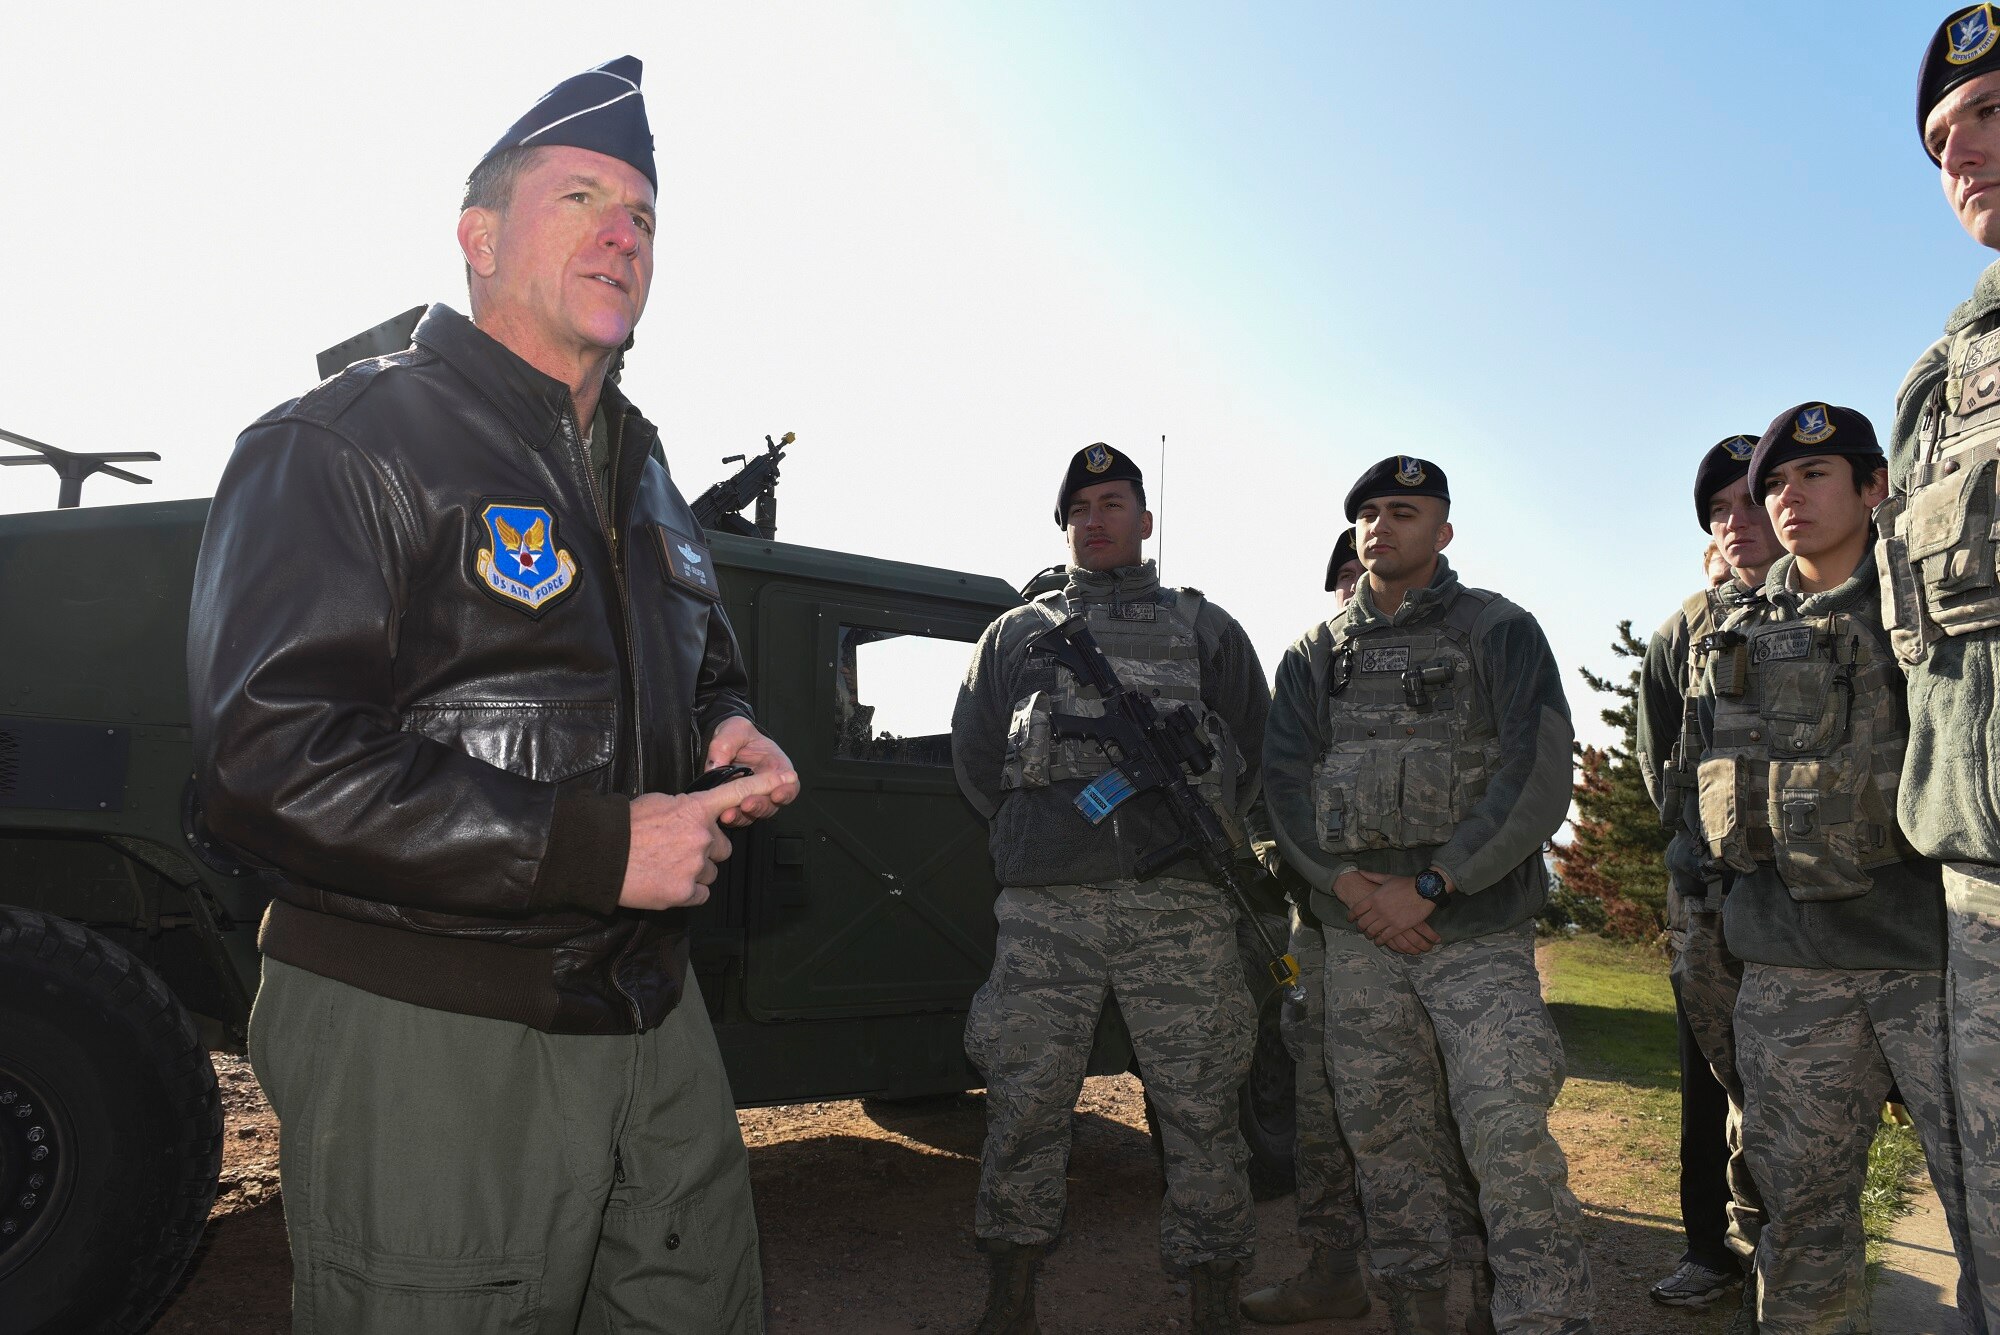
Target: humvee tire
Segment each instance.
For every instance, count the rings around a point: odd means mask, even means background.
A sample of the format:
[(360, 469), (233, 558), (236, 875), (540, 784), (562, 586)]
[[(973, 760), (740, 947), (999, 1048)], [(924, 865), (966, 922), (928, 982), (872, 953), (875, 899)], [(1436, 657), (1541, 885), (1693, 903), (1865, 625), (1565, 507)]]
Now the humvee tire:
[(46, 914), (0, 905), (0, 1334), (138, 1331), (178, 1281), (201, 1235), (216, 1192), (222, 1145), (222, 1116), (214, 1067), (185, 1010), (154, 972), (98, 933)]

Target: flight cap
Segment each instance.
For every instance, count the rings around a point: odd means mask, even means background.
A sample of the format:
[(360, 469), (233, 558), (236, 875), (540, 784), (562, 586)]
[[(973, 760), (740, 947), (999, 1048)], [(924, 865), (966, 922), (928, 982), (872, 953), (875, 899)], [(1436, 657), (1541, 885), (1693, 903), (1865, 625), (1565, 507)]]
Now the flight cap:
[(658, 189), (652, 138), (640, 89), (642, 61), (627, 54), (565, 80), (544, 94), (481, 158), (482, 163), (503, 150), (519, 147), (568, 146), (593, 151), (629, 164)]

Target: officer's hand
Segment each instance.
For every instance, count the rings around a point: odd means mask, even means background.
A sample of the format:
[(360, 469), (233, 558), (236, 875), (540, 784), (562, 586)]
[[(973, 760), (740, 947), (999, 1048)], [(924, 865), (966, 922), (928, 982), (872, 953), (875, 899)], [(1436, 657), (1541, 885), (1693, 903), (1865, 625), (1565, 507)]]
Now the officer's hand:
[(1387, 877), (1383, 875), (1363, 871), (1356, 869), (1344, 873), (1334, 882), (1333, 891), (1343, 904), (1351, 910), (1355, 910), (1372, 896)]
[(800, 791), (798, 777), (790, 761), (780, 747), (745, 718), (735, 715), (718, 726), (707, 747), (706, 768), (711, 769), (730, 764), (741, 764), (751, 768), (754, 777), (773, 776), (777, 781), (769, 790), (722, 814), (721, 825), (735, 827), (775, 814), (778, 807), (794, 800)]
[(748, 802), (765, 798), (779, 783), (777, 776), (752, 774), (705, 792), (673, 796), (655, 793), (639, 794), (630, 804), (630, 849), (619, 904), (631, 908), (660, 909), (697, 905), (708, 899), (708, 887), (717, 879), (719, 863), (729, 858), (731, 843), (718, 822), (724, 814), (739, 810)]
[(1361, 904), (1351, 907), (1349, 919), (1378, 946), (1383, 946), (1406, 931), (1423, 923), (1436, 907), (1418, 894), (1412, 877), (1389, 877), (1382, 880), (1371, 896)]

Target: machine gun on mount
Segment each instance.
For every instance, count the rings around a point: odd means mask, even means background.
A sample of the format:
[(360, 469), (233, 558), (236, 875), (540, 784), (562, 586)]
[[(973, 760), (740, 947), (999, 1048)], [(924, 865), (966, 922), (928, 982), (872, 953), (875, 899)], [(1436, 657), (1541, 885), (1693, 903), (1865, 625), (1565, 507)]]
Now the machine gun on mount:
[[(776, 533), (776, 490), (779, 479), (779, 467), (786, 449), (796, 441), (796, 433), (788, 431), (776, 443), (766, 434), (766, 452), (753, 457), (740, 454), (723, 457), (722, 463), (742, 463), (740, 470), (708, 488), (691, 503), (694, 516), (704, 529), (716, 530), (741, 536), (772, 540)], [(741, 512), (755, 502), (754, 521), (745, 521)]]
[(1202, 734), (1190, 710), (1174, 707), (1163, 714), (1149, 697), (1122, 685), (1082, 617), (1073, 616), (1034, 637), (1028, 652), (1046, 654), (1099, 694), (1105, 708), (1102, 717), (1054, 714), (1049, 721), (1056, 738), (1095, 740), (1116, 766), (1090, 783), (1074, 799), (1075, 808), (1095, 826), (1126, 800), (1143, 793), (1159, 793), (1179, 830), (1180, 838), (1143, 856), (1135, 873), (1143, 881), (1185, 858), (1194, 857), (1210, 880), (1230, 893), (1264, 945), (1269, 974), (1294, 1003), (1305, 1000), (1296, 959), (1275, 943), (1249, 899), (1246, 886), (1235, 865), (1239, 843), (1215, 808), (1192, 787), (1190, 776), (1206, 773), (1216, 760), (1214, 748)]

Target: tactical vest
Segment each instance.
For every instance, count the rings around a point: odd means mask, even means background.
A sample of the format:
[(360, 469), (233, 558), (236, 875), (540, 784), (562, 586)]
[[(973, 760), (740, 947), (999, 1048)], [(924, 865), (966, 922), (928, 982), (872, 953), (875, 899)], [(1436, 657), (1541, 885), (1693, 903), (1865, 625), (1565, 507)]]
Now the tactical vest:
[(1682, 606), (1681, 615), (1688, 628), (1687, 662), (1683, 665), (1684, 675), (1681, 725), (1662, 772), (1661, 819), (1663, 826), (1673, 831), (1681, 827), (1686, 800), (1697, 791), (1698, 767), (1703, 751), (1696, 706), (1704, 661), (1703, 643), (1718, 626), (1718, 591), (1710, 587), (1689, 597)]
[[(1158, 709), (1181, 708), (1193, 711), (1217, 758), (1208, 771), (1194, 779), (1195, 789), (1209, 801), (1233, 810), (1243, 762), (1225, 721), (1206, 706), (1201, 696), (1201, 649), (1195, 626), (1205, 599), (1197, 589), (1167, 590), (1159, 601), (1141, 598), (1116, 602), (1093, 600), (1082, 603), (1080, 612), (1120, 682), (1153, 698)], [(1005, 789), (1040, 787), (1066, 779), (1093, 779), (1114, 765), (1096, 740), (1054, 738), (1051, 715), (1102, 716), (1105, 707), (1098, 694), (1058, 666), (1053, 690), (1033, 692), (1015, 704), (1000, 784)], [(1028, 607), (1052, 627), (1079, 611), (1060, 590), (1033, 599)]]
[(1486, 710), (1472, 654), (1471, 629), (1495, 595), (1461, 587), (1441, 617), (1410, 625), (1379, 624), (1356, 630), (1350, 611), (1337, 619), (1322, 693), (1324, 750), (1312, 773), (1317, 843), (1335, 854), (1439, 846), (1471, 813), (1499, 760), (1499, 735)]
[(1937, 640), (2000, 627), (2000, 579), (1996, 579), (1996, 540), (2000, 540), (2000, 506), (1996, 506), (1996, 469), (2000, 469), (2000, 312), (1974, 321), (1950, 339), (1945, 380), (1932, 395), (1919, 420), (1916, 456), (1902, 495), (1889, 498), (1876, 512), (1883, 621), (1897, 656), (1909, 664), (1919, 662)]
[(1908, 731), (1901, 684), (1878, 632), (1866, 619), (1847, 613), (1793, 620), (1759, 622), (1766, 609), (1751, 607), (1728, 618), (1705, 665), (1707, 688), (1715, 699), (1712, 744), (1697, 770), (1701, 829), (1710, 857), (1742, 874), (1773, 863), (1794, 900), (1811, 903), (1860, 897), (1873, 888), (1869, 870), (1913, 855), (1896, 825), (1896, 793)]

